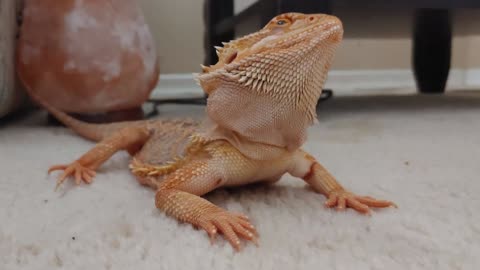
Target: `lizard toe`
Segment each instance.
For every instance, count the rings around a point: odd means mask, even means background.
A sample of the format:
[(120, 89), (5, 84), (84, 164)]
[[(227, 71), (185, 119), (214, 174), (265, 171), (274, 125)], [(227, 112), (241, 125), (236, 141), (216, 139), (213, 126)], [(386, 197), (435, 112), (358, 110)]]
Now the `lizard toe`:
[(376, 208), (395, 207), (397, 206), (391, 201), (379, 200), (366, 196), (359, 196), (353, 193), (343, 190), (337, 190), (328, 195), (328, 199), (325, 204), (328, 207), (336, 207), (337, 210), (344, 210), (348, 207), (353, 209), (358, 212), (362, 214), (370, 215), (370, 207)]
[(222, 211), (209, 214), (203, 217), (198, 226), (205, 230), (209, 236), (212, 244), (218, 231), (220, 232), (236, 251), (240, 251), (242, 247), (241, 240), (242, 239), (253, 242), (254, 244), (258, 246), (258, 234), (254, 226), (250, 222), (247, 216), (241, 214), (231, 213), (227, 211)]
[(66, 165), (57, 165), (53, 166), (49, 169), (49, 173), (56, 170), (63, 170), (63, 173), (58, 177), (57, 184), (55, 189), (58, 189), (69, 177), (73, 177), (77, 185), (79, 185), (83, 182), (87, 184), (91, 184), (95, 175), (95, 171), (88, 167), (83, 165), (76, 161), (70, 164)]

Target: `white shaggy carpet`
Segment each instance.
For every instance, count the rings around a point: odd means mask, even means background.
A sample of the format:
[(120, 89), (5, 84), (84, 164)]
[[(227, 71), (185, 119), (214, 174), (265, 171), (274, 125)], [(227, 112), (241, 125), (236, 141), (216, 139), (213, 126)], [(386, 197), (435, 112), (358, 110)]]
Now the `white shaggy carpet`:
[[(54, 193), (55, 175), (47, 177), (46, 170), (52, 164), (72, 161), (93, 145), (61, 127), (46, 127), (44, 114), (36, 114), (0, 126), (0, 269), (250, 269), (478, 269), (480, 262), (480, 96), (476, 93), (441, 96), (339, 97), (322, 104), (319, 110), (320, 124), (311, 129), (309, 142), (305, 147), (323, 162), (345, 186), (353, 191), (395, 201), (400, 208), (377, 211), (369, 218), (350, 211), (341, 214), (323, 207), (324, 197), (307, 189), (301, 181), (288, 176), (275, 186), (259, 186), (217, 191), (207, 197), (215, 203), (229, 209), (243, 212), (251, 217), (261, 236), (259, 248), (250, 244), (237, 255), (221, 237), (215, 246), (211, 246), (205, 233), (167, 217), (154, 208), (154, 192), (139, 185), (127, 171), (128, 155), (119, 153), (103, 167), (92, 185), (77, 187), (70, 183)], [(177, 106), (160, 107), (162, 115), (197, 115), (202, 113), (202, 107)]]

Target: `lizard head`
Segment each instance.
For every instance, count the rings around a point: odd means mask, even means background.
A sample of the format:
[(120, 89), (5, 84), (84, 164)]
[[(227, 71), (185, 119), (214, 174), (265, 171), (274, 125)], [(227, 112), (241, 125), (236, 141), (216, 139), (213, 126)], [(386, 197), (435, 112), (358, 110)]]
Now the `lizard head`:
[[(225, 69), (234, 64), (246, 59), (251, 56), (255, 57), (266, 56), (269, 52), (274, 53), (294, 47), (300, 43), (305, 43), (310, 42), (325, 46), (329, 44), (333, 45), (341, 41), (343, 34), (342, 22), (338, 18), (328, 15), (320, 14), (286, 13), (274, 17), (264, 28), (259, 31), (229, 42), (223, 42), (224, 47), (215, 47), (219, 59), (216, 64), (209, 66), (202, 66), (202, 74), (209, 73), (221, 69)], [(319, 47), (318, 53), (325, 53), (324, 48)]]
[(337, 17), (323, 14), (286, 13), (273, 18), (266, 26), (257, 32), (226, 43), (216, 49), (220, 60), (214, 65), (203, 68), (203, 72), (197, 76), (198, 82), (209, 96), (207, 102), (207, 112), (210, 118), (217, 126), (250, 140), (293, 149), (305, 142), (306, 128), (316, 120), (316, 105), (320, 96), (336, 48), (343, 36), (342, 23)]
[(299, 43), (310, 42), (325, 45), (325, 43), (335, 44), (341, 41), (343, 33), (342, 23), (339, 19), (333, 16), (322, 14), (285, 13), (277, 16), (270, 21), (264, 28), (257, 32), (229, 42), (224, 42), (222, 47), (215, 47), (219, 59), (215, 65), (209, 66), (202, 66), (203, 73), (208, 73), (222, 68), (226, 68), (230, 63), (237, 63), (249, 57), (261, 54), (266, 55), (270, 52), (274, 53), (280, 50), (295, 46)]

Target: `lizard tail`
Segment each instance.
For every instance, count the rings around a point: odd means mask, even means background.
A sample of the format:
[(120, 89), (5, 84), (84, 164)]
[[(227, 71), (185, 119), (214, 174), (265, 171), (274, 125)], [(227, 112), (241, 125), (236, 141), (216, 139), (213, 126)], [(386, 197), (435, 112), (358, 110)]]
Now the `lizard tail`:
[(106, 135), (107, 127), (110, 124), (93, 124), (84, 122), (76, 119), (49, 104), (48, 102), (43, 99), (33, 91), (31, 89), (28, 85), (24, 84), (25, 87), (30, 97), (42, 107), (48, 111), (51, 114), (59, 121), (79, 135), (87, 139), (94, 141), (99, 141), (103, 139)]

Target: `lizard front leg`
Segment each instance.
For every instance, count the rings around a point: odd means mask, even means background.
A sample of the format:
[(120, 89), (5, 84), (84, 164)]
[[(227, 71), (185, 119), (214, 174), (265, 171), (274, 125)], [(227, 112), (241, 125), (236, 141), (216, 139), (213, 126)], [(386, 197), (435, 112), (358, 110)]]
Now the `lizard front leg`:
[(208, 162), (202, 162), (198, 161), (187, 165), (173, 173), (159, 185), (156, 195), (156, 206), (170, 216), (174, 217), (180, 221), (189, 223), (206, 231), (210, 238), (212, 243), (218, 232), (222, 233), (224, 236), (238, 252), (241, 248), (241, 238), (251, 241), (257, 244), (257, 233), (254, 227), (250, 222), (248, 217), (242, 214), (234, 213), (225, 210), (213, 204), (200, 196), (220, 186), (223, 180), (215, 172), (213, 168), (209, 168)]
[(326, 196), (328, 200), (324, 203), (329, 208), (334, 207), (338, 210), (344, 210), (348, 207), (352, 208), (357, 211), (364, 214), (370, 214), (370, 207), (382, 208), (396, 206), (393, 202), (384, 200), (378, 200), (368, 196), (360, 196), (348, 191), (337, 182), (334, 176), (327, 171), (317, 160), (310, 155), (304, 152), (300, 152), (295, 157), (293, 169), (291, 174), (295, 176), (300, 177), (304, 180), (316, 191)]
[(136, 126), (123, 129), (99, 142), (96, 146), (83, 155), (75, 161), (69, 164), (59, 165), (55, 165), (49, 168), (48, 173), (58, 170), (63, 170), (64, 172), (58, 177), (56, 189), (70, 176), (74, 176), (76, 184), (80, 184), (82, 181), (86, 183), (91, 183), (95, 174), (95, 170), (100, 166), (119, 150), (127, 150), (132, 153), (138, 150), (139, 146), (143, 145), (149, 137), (149, 133), (146, 127), (140, 127)]

